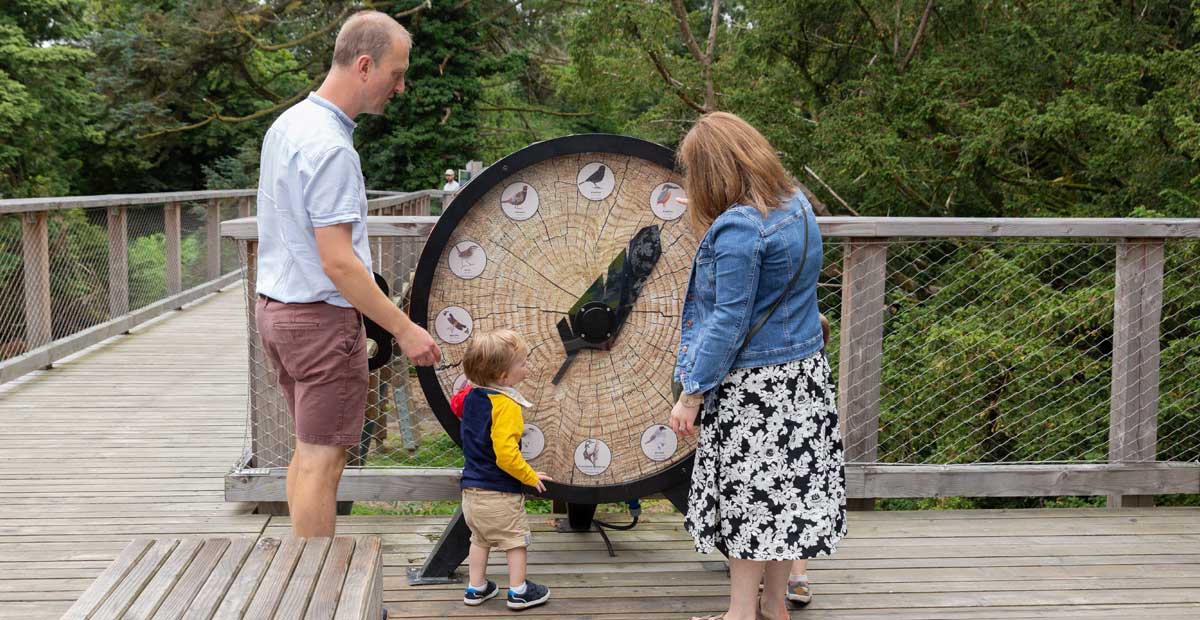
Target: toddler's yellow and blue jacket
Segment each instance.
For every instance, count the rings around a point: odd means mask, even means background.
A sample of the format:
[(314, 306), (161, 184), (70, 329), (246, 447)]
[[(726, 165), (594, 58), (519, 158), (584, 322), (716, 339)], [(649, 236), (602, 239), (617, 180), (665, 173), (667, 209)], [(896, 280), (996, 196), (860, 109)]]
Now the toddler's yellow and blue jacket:
[(535, 487), (538, 480), (536, 474), (521, 455), (520, 442), (524, 425), (521, 406), (509, 396), (490, 389), (475, 387), (464, 397), (461, 430), (461, 438), (465, 461), (460, 488), (478, 488), (511, 493), (523, 493), (522, 484)]

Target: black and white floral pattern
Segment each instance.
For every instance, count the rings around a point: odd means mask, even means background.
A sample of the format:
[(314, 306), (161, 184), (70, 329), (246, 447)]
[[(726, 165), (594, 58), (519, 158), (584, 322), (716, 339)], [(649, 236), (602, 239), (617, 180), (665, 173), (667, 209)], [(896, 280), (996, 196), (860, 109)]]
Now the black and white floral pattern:
[(718, 549), (731, 558), (759, 560), (796, 560), (831, 554), (847, 530), (843, 450), (830, 367), (823, 353), (784, 364), (732, 370), (706, 403), (692, 478), (685, 524), (702, 554)]

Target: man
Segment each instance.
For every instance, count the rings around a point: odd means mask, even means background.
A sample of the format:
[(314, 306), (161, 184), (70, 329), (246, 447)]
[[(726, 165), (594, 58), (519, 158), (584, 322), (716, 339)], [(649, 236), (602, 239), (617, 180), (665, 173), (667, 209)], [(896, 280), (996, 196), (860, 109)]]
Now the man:
[(403, 92), (412, 41), (409, 32), (385, 13), (363, 11), (347, 19), (337, 36), (331, 69), (319, 89), (283, 113), (268, 130), (262, 146), (259, 188), (256, 323), (267, 359), (277, 373), (279, 385), (295, 423), (296, 441), (286, 486), (294, 536), (327, 537), (335, 535), (336, 491), (347, 458), (346, 447), (357, 443), (361, 436), (368, 383), (365, 335), (360, 312), (394, 334), (404, 354), (418, 366), (440, 362), (441, 352), (427, 331), (416, 325), (379, 290), (374, 281), (366, 229), (367, 203), (360, 162), (352, 143), (353, 120), (359, 113), (381, 114), (391, 97)]
[(455, 170), (451, 169), (447, 169), (444, 174), (446, 182), (442, 189), (443, 191), (450, 192), (456, 192), (460, 187), (460, 185), (455, 178), (456, 174)]

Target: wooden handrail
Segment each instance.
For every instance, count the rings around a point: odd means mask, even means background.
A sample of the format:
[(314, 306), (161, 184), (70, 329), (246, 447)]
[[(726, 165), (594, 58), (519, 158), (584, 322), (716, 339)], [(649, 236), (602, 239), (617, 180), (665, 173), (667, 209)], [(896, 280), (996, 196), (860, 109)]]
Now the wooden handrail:
[(136, 206), (205, 201), (220, 199), (255, 197), (257, 192), (251, 188), (240, 190), (209, 190), (201, 191), (99, 195), (89, 196), (0, 199), (0, 214), (46, 211), (80, 208), (84, 209), (117, 206)]
[[(897, 238), (950, 238), (973, 237), (998, 238), (1084, 238), (1107, 239), (1138, 238), (1200, 238), (1200, 219), (1150, 219), (1128, 218), (1104, 219), (1068, 218), (862, 218), (839, 217), (817, 217), (822, 236), (828, 238), (851, 238), (874, 239)], [(372, 216), (371, 222), (388, 222), (388, 227), (371, 229), (370, 233), (388, 236), (412, 236), (398, 224), (428, 225), (438, 219), (430, 216), (401, 216), (378, 219), (385, 216)], [(256, 239), (253, 220), (238, 219), (223, 223), (221, 235), (239, 239)], [(410, 195), (440, 192), (429, 190), (400, 197), (376, 199), (400, 202), (411, 199)], [(373, 210), (389, 204), (372, 200)]]

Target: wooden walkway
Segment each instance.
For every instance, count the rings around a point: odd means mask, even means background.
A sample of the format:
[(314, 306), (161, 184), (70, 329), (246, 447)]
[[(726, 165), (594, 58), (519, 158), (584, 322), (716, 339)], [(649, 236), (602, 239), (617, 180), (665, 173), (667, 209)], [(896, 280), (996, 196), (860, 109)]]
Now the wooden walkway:
[[(246, 409), (244, 313), (239, 286), (15, 385), (0, 388), (0, 619), (45, 620), (58, 618), (133, 536), (283, 536), (289, 520), (248, 514), (250, 506), (223, 502), (223, 476), (241, 453)], [(1171, 509), (851, 513), (850, 533), (834, 558), (814, 561), (810, 567), (816, 598), (807, 610), (793, 612), (792, 618), (853, 620), (1083, 618), (1147, 618), (1173, 620), (1200, 619), (1200, 509)], [(677, 515), (653, 515), (630, 532), (611, 532), (618, 556), (609, 558), (597, 534), (556, 534), (548, 528), (549, 516), (533, 516), (535, 539), (529, 575), (553, 588), (551, 603), (520, 615), (547, 619), (648, 620), (683, 618), (723, 610), (728, 582), (718, 557), (696, 555)], [(408, 587), (405, 571), (423, 562), (446, 518), (349, 517), (340, 519), (338, 534), (379, 533), (385, 542), (385, 600), (393, 618), (514, 618), (498, 598), (474, 609), (461, 604), (461, 586)], [(503, 556), (495, 554), (492, 577), (503, 583)]]

